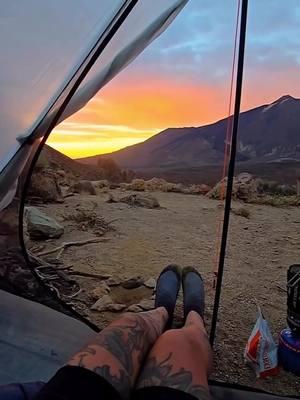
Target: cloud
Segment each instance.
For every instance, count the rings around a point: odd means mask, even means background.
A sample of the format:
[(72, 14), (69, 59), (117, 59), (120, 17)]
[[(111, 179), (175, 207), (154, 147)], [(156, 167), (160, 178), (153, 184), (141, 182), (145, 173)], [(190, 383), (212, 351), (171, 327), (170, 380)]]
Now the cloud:
[[(237, 7), (237, 0), (190, 0), (182, 12), (165, 32), (126, 69), (102, 90), (84, 109), (55, 130), (56, 144), (70, 151), (73, 155), (78, 152), (91, 153), (111, 151), (145, 139), (165, 128), (176, 126), (197, 126), (209, 123), (227, 116)], [(243, 110), (271, 102), (285, 94), (290, 94), (299, 98), (300, 77), (299, 70), (300, 4), (299, 0), (290, 0), (286, 2), (279, 0), (250, 0), (249, 7), (242, 106)]]

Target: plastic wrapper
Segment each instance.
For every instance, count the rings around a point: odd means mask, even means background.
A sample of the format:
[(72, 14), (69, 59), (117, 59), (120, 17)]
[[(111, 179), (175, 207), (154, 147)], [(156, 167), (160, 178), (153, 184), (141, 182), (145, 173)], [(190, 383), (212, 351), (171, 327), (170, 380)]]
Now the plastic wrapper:
[(244, 354), (245, 359), (246, 363), (250, 365), (254, 370), (256, 372), (256, 376), (262, 378), (272, 375), (278, 375), (278, 361), (277, 346), (273, 338), (267, 322), (262, 313), (260, 307), (258, 307), (258, 318), (250, 336), (248, 340)]

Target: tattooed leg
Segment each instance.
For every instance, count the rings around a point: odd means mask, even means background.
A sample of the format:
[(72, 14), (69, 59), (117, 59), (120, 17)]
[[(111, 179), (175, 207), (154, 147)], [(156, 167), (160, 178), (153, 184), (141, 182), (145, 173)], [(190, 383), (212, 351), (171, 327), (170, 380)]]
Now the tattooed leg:
[(112, 384), (125, 399), (129, 398), (132, 389), (134, 385), (144, 358), (153, 344), (162, 333), (168, 318), (168, 313), (164, 307), (160, 307), (154, 310), (137, 314), (125, 314), (120, 318), (112, 323), (98, 334), (89, 344), (72, 358), (68, 364), (72, 366), (80, 366), (93, 371), (98, 374)]
[(180, 390), (190, 394), (199, 399), (207, 397), (208, 384), (207, 380), (212, 368), (212, 353), (202, 318), (196, 312), (192, 311), (188, 314), (184, 328), (166, 331), (157, 341), (148, 355), (145, 365), (138, 380), (137, 388), (141, 388), (153, 386), (162, 386)]

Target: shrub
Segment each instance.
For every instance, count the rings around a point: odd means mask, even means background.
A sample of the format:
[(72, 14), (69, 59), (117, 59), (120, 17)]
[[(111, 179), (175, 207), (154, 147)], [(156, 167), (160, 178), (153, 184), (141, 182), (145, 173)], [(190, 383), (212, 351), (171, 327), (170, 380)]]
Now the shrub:
[(98, 216), (96, 212), (94, 211), (97, 205), (95, 205), (92, 210), (88, 210), (79, 208), (74, 212), (76, 213), (68, 214), (63, 216), (64, 221), (74, 222), (80, 230), (93, 229), (94, 233), (100, 236), (104, 235), (105, 233), (110, 231), (114, 231), (115, 229), (111, 224), (111, 222), (107, 222), (103, 217)]
[(238, 208), (230, 210), (236, 215), (241, 216), (248, 219), (250, 218), (250, 212), (247, 208), (243, 207), (240, 207)]

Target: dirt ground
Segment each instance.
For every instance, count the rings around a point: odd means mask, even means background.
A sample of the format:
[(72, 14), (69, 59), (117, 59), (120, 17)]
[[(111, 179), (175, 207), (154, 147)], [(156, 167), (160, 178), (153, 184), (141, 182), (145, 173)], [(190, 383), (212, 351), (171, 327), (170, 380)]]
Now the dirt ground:
[[(64, 216), (75, 212), (77, 207), (89, 209), (96, 207), (95, 212), (112, 223), (116, 230), (105, 234), (106, 242), (67, 249), (63, 254), (62, 259), (65, 265), (72, 265), (74, 271), (102, 274), (107, 274), (124, 279), (139, 275), (145, 278), (156, 277), (164, 266), (170, 263), (176, 263), (182, 266), (191, 265), (197, 266), (205, 279), (207, 303), (206, 311), (207, 327), (209, 331), (214, 292), (212, 287), (216, 241), (217, 222), (221, 217), (222, 211), (217, 201), (200, 196), (156, 192), (152, 194), (160, 201), (161, 209), (150, 209), (134, 207), (121, 203), (107, 203), (108, 193), (103, 193), (96, 196), (82, 195), (66, 198), (65, 203), (39, 207), (63, 224), (65, 228), (65, 234), (59, 239), (46, 242), (46, 248), (52, 248), (63, 242), (81, 240), (95, 237), (93, 230), (80, 230), (71, 222), (64, 221)], [(283, 290), (286, 285), (286, 275), (288, 266), (294, 263), (299, 263), (300, 253), (300, 208), (276, 208), (268, 206), (244, 204), (233, 201), (232, 209), (244, 207), (251, 213), (249, 218), (232, 214), (231, 219), (221, 304), (215, 348), (215, 372), (212, 378), (242, 384), (277, 393), (300, 395), (300, 378), (281, 371), (279, 376), (257, 381), (253, 371), (243, 364), (243, 351), (256, 319), (256, 303), (260, 305), (276, 339), (279, 333), (286, 325), (286, 295)], [(91, 311), (90, 306), (94, 303), (89, 293), (100, 284), (94, 278), (77, 277), (83, 290), (73, 301), (77, 309), (101, 327), (120, 314), (114, 313)], [(112, 297), (119, 302), (124, 302), (128, 305), (133, 304), (142, 299), (151, 297), (152, 291), (144, 287), (128, 290), (116, 287), (112, 293)], [(121, 197), (124, 193), (114, 189), (114, 197)], [(180, 319), (181, 306), (177, 312), (177, 320)]]

